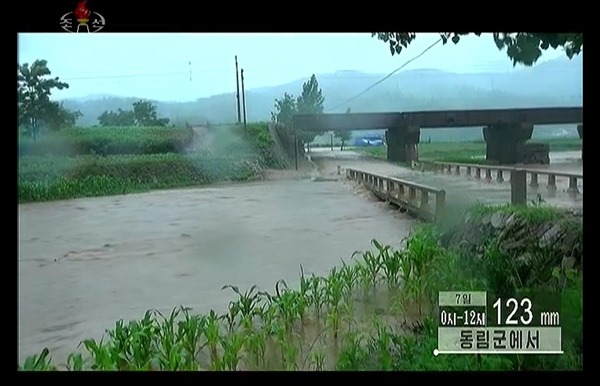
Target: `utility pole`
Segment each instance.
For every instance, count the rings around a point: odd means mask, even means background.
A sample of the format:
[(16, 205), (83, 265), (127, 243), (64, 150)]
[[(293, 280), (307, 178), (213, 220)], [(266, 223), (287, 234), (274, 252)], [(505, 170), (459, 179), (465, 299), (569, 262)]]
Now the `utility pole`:
[(245, 96), (244, 77), (244, 71), (245, 70), (241, 69), (241, 85), (242, 101), (243, 117), (243, 121), (244, 129), (246, 129), (247, 122), (246, 119), (246, 101)]
[(239, 74), (237, 56), (236, 54), (235, 58), (236, 78), (236, 96), (237, 108), (238, 124), (241, 123), (240, 99), (240, 93)]

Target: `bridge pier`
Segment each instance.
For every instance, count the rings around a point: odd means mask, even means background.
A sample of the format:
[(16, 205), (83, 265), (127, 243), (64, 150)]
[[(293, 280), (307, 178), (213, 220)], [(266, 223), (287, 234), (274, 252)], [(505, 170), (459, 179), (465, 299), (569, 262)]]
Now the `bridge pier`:
[(486, 160), (493, 161), (498, 164), (513, 164), (521, 162), (521, 156), (524, 143), (531, 138), (533, 131), (533, 124), (523, 123), (497, 123), (499, 124), (490, 125), (483, 128), (483, 134), (486, 145)]
[(582, 141), (581, 156), (581, 160), (583, 160), (583, 124), (581, 124), (577, 126), (577, 130), (580, 138)]
[(416, 126), (403, 126), (387, 130), (385, 135), (387, 147), (387, 160), (394, 162), (405, 162), (418, 161), (418, 144), (420, 140), (420, 128)]

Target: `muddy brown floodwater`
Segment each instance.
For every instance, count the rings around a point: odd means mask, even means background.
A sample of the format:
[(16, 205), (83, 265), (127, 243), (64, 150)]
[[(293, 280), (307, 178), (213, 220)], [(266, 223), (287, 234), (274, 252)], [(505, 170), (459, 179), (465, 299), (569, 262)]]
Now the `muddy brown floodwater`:
[(178, 305), (191, 306), (195, 312), (204, 313), (210, 310), (223, 311), (233, 296), (231, 291), (221, 291), (222, 285), (233, 284), (245, 289), (255, 284), (266, 290), (272, 290), (277, 280), (284, 279), (295, 286), (301, 264), (306, 273), (325, 274), (343, 258), (348, 261), (354, 251), (369, 249), (372, 238), (397, 247), (416, 220), (357, 194), (351, 186), (339, 181), (301, 180), (296, 179), (182, 190), (161, 191), (141, 194), (19, 205), (19, 361), (48, 347), (57, 363), (64, 362), (68, 353), (75, 350), (82, 338), (98, 338), (119, 319), (129, 320), (142, 317), (145, 311), (152, 308), (167, 311)]

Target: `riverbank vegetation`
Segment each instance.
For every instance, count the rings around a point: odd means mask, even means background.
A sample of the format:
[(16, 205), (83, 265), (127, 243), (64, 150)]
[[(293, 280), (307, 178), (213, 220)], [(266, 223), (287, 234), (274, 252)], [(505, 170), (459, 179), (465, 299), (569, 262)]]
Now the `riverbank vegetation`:
[[(472, 141), (468, 142), (421, 142), (419, 145), (419, 159), (423, 161), (457, 162), (460, 163), (476, 163), (480, 164), (485, 163), (486, 145), (484, 141)], [(579, 138), (552, 138), (539, 141), (550, 145), (550, 152), (581, 151), (582, 143)], [(387, 155), (387, 148), (384, 146), (372, 147), (360, 148), (363, 153), (382, 159), (386, 159)]]
[(18, 196), (20, 202), (43, 201), (139, 192), (147, 190), (195, 186), (220, 181), (246, 181), (261, 178), (265, 169), (285, 167), (285, 161), (276, 157), (273, 151), (273, 142), (266, 123), (253, 123), (244, 128), (240, 126), (220, 127), (217, 131), (204, 127), (200, 135), (191, 128), (157, 127), (105, 127), (78, 129), (66, 129), (37, 138), (20, 137), (18, 145), (19, 152), (18, 175)]
[[(539, 205), (527, 208), (476, 206), (453, 222), (415, 228), (402, 249), (392, 249), (373, 240), (373, 250), (358, 253), (323, 277), (308, 274), (301, 266), (299, 284), (293, 288), (283, 281), (276, 282), (271, 290), (224, 285), (222, 291), (231, 291), (232, 299), (223, 315), (213, 311), (199, 316), (186, 307), (177, 307), (167, 316), (151, 309), (137, 321), (118, 321), (102, 341), (84, 340), (78, 352), (71, 354), (65, 364), (54, 364), (47, 349), (21, 363), (22, 370), (284, 370), (518, 370), (582, 369), (582, 226), (579, 217)], [(432, 355), (437, 346), (438, 291), (487, 291), (495, 295), (518, 296), (540, 290), (561, 296), (562, 355)]]

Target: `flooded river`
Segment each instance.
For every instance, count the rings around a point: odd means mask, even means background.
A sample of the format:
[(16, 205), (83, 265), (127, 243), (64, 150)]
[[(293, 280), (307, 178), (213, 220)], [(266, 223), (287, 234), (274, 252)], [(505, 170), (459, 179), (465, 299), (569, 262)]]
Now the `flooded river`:
[(84, 338), (98, 338), (119, 319), (139, 318), (150, 307), (167, 312), (181, 303), (202, 314), (213, 308), (218, 311), (224, 310), (233, 293), (220, 290), (227, 283), (245, 288), (255, 284), (271, 291), (277, 280), (284, 279), (293, 284), (297, 282), (300, 264), (307, 273), (325, 274), (343, 259), (349, 260), (354, 251), (369, 249), (372, 237), (391, 245), (398, 245), (416, 221), (356, 193), (352, 187), (339, 181), (321, 181), (295, 179), (194, 189), (163, 191), (132, 195), (81, 199), (67, 201), (19, 205), (19, 361), (48, 347), (59, 364)]
[[(482, 199), (495, 203), (506, 202), (510, 196), (509, 184), (485, 184), (467, 179), (423, 173), (365, 157), (349, 151), (335, 154), (315, 152), (313, 158), (318, 164), (321, 173), (303, 173), (283, 172), (273, 180), (256, 183), (215, 186), (205, 188), (162, 191), (141, 194), (19, 205), (19, 360), (48, 347), (59, 364), (85, 338), (98, 338), (119, 319), (127, 320), (141, 317), (147, 309), (156, 308), (166, 313), (179, 304), (192, 307), (195, 312), (223, 311), (233, 294), (220, 288), (231, 283), (245, 289), (255, 284), (266, 290), (272, 290), (276, 280), (285, 279), (291, 286), (297, 283), (301, 264), (306, 273), (325, 274), (344, 258), (348, 261), (354, 251), (369, 249), (372, 238), (397, 247), (416, 221), (370, 198), (355, 187), (341, 181), (324, 180), (337, 178), (337, 166), (358, 168), (399, 177), (447, 189), (447, 198), (454, 206), (463, 196), (474, 202)], [(553, 202), (568, 206), (582, 206), (582, 196), (574, 200), (559, 191)], [(562, 168), (570, 171), (583, 167), (572, 160), (575, 155), (564, 157)]]

